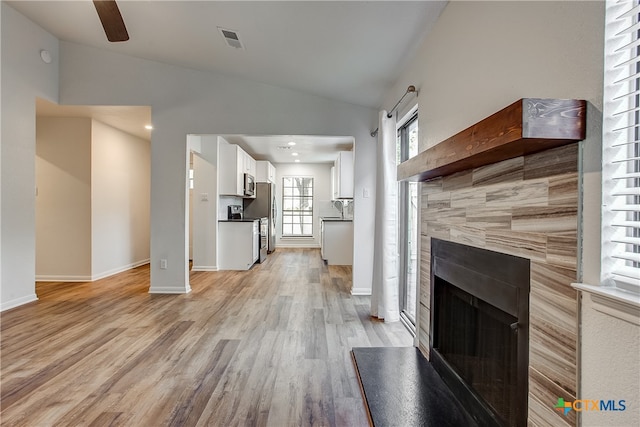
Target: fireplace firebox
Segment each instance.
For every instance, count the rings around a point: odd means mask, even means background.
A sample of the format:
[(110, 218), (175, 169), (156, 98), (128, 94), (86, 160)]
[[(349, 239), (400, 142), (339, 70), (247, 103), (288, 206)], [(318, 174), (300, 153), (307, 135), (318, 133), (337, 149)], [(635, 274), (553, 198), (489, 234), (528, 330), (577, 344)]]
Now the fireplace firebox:
[(528, 362), (530, 261), (523, 258), (433, 238), (431, 242), (431, 307), (430, 362), (463, 406), (480, 425), (493, 426), (527, 426)]

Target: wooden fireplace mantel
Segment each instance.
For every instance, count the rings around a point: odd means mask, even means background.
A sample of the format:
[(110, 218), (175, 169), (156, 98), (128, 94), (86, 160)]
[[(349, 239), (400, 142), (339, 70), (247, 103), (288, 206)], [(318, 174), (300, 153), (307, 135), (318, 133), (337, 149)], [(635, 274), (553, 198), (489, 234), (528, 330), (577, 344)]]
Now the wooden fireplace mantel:
[(423, 181), (545, 150), (583, 140), (585, 136), (586, 101), (578, 100), (523, 98), (451, 137), (409, 159), (398, 166), (396, 178), (400, 181)]

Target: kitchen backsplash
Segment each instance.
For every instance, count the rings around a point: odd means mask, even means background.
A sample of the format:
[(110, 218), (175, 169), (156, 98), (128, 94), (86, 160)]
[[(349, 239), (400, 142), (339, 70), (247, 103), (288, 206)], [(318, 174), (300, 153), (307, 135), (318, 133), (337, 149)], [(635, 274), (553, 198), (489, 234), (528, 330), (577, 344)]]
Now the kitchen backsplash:
[(344, 219), (353, 219), (353, 200), (339, 200), (335, 201), (327, 200), (318, 200), (316, 204), (318, 211), (318, 217), (342, 217), (344, 212)]
[(243, 200), (241, 197), (229, 196), (220, 196), (219, 200), (218, 219), (220, 220), (224, 220), (228, 219), (228, 206), (233, 205), (243, 205)]

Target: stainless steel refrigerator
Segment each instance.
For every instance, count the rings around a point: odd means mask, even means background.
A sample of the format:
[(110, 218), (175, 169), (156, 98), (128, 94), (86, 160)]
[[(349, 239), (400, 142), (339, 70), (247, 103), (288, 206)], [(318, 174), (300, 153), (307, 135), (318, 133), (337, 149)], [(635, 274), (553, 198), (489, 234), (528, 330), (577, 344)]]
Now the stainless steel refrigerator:
[(256, 197), (252, 199), (244, 199), (244, 218), (260, 218), (267, 217), (269, 221), (268, 249), (268, 253), (272, 253), (275, 249), (276, 233), (276, 224), (278, 212), (276, 194), (275, 184), (269, 183), (256, 183)]

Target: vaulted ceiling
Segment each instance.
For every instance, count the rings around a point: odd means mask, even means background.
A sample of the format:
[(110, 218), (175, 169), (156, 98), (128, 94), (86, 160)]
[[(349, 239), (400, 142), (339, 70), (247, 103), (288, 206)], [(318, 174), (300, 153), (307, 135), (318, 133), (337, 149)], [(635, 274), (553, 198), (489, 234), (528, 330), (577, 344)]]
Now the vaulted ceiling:
[[(60, 39), (170, 64), (239, 77), (373, 108), (381, 107), (384, 96), (408, 62), (446, 3), (434, 1), (138, 1), (119, 0), (118, 4), (130, 36), (129, 42), (108, 43), (92, 1), (9, 1), (10, 5)], [(244, 47), (239, 49), (228, 46), (221, 34), (220, 29), (236, 30)]]

